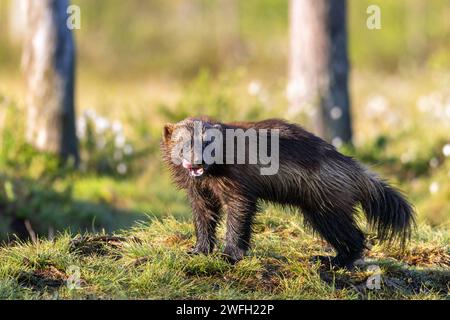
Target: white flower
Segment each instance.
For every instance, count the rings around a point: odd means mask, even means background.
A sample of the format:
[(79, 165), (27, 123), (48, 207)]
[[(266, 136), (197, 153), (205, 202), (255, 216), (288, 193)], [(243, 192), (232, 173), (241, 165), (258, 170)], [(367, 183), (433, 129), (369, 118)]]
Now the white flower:
[(122, 132), (123, 128), (122, 124), (118, 121), (114, 121), (112, 124), (112, 128), (113, 132), (117, 134)]
[(436, 182), (432, 182), (430, 185), (429, 190), (431, 194), (433, 194), (439, 191), (439, 184)]
[(436, 119), (441, 119), (446, 116), (447, 111), (446, 106), (445, 96), (440, 92), (433, 92), (428, 95), (420, 97), (417, 102), (417, 106), (420, 111), (424, 113), (429, 113), (433, 117), (438, 118)]
[(366, 106), (366, 110), (368, 114), (369, 117), (374, 117), (379, 116), (386, 112), (387, 112), (388, 108), (389, 108), (389, 104), (387, 100), (384, 96), (378, 95), (373, 97), (367, 102)]
[(128, 144), (127, 143), (124, 147), (124, 153), (127, 155), (131, 155), (133, 153), (133, 149), (132, 145)]
[(97, 117), (97, 119), (95, 119), (96, 132), (99, 134), (103, 133), (108, 129), (110, 128), (110, 124), (108, 120), (105, 118), (101, 117)]
[(332, 108), (330, 112), (330, 115), (333, 120), (337, 120), (337, 119), (341, 118), (342, 114), (342, 109), (338, 106), (336, 106)]
[(254, 96), (256, 96), (260, 94), (262, 90), (262, 86), (260, 82), (256, 80), (254, 80), (250, 82), (248, 86), (248, 91), (249, 95)]
[(439, 163), (438, 159), (434, 158), (432, 158), (431, 160), (430, 158), (429, 164), (431, 168), (436, 168), (439, 164)]
[(443, 147), (442, 151), (444, 155), (444, 156), (449, 157), (450, 155), (450, 143), (448, 143)]
[(386, 121), (389, 125), (393, 127), (398, 125), (398, 124), (400, 120), (398, 116), (394, 113), (392, 112), (388, 112), (386, 115)]
[(117, 148), (121, 148), (124, 147), (126, 140), (125, 136), (122, 134), (118, 134), (117, 136), (116, 134), (115, 141), (115, 145)]
[(408, 163), (416, 159), (416, 155), (415, 153), (411, 151), (408, 151), (402, 154), (400, 159), (403, 164)]
[(429, 96), (422, 96), (418, 99), (417, 104), (418, 109), (422, 112), (426, 112), (429, 111), (430, 107), (431, 101)]
[(83, 115), (86, 119), (87, 118), (93, 119), (97, 117), (96, 112), (92, 109), (86, 109), (87, 110), (84, 110)]
[(122, 175), (126, 174), (127, 171), (127, 167), (125, 163), (120, 163), (117, 167), (117, 172)]
[(84, 138), (86, 133), (87, 123), (85, 118), (84, 117), (80, 117), (77, 121), (77, 136), (80, 138)]
[(343, 142), (341, 138), (340, 137), (336, 137), (332, 139), (332, 145), (336, 147), (336, 148), (340, 148), (342, 146)]
[(450, 102), (449, 100), (448, 104), (445, 109), (445, 113), (448, 118), (450, 118)]

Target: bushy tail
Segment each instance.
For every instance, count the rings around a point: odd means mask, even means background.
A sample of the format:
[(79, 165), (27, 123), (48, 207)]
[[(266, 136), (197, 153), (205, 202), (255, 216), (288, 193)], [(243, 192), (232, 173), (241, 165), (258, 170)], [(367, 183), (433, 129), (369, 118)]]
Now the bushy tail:
[(415, 214), (412, 206), (399, 191), (389, 185), (377, 177), (370, 175), (369, 189), (361, 203), (370, 224), (377, 232), (378, 237), (380, 241), (395, 242), (397, 239), (403, 247), (410, 238), (412, 230), (415, 224)]

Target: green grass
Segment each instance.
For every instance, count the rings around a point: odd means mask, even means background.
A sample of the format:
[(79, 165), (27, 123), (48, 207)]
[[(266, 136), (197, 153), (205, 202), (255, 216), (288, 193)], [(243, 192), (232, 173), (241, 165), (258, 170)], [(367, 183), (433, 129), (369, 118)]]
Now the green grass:
[[(259, 216), (253, 249), (248, 257), (236, 266), (227, 265), (218, 255), (191, 257), (185, 253), (194, 241), (189, 208), (184, 193), (175, 189), (161, 163), (158, 147), (163, 123), (203, 113), (225, 120), (257, 120), (277, 116), (310, 128), (308, 109), (294, 115), (288, 111), (285, 91), (288, 50), (287, 0), (239, 0), (239, 22), (231, 39), (240, 49), (230, 49), (224, 37), (218, 1), (183, 1), (109, 1), (108, 5), (86, 0), (72, 0), (82, 9), (82, 29), (75, 31), (78, 50), (76, 100), (78, 117), (87, 109), (122, 123), (127, 140), (136, 152), (126, 160), (129, 172), (123, 176), (117, 173), (111, 136), (104, 150), (96, 150), (88, 141), (82, 142), (83, 170), (61, 169), (53, 156), (36, 152), (24, 141), (25, 109), (23, 76), (19, 73), (20, 47), (9, 39), (8, 32), (0, 32), (0, 219), (0, 240), (14, 240), (13, 232), (25, 240), (33, 232), (38, 234), (38, 242), (6, 243), (0, 247), (0, 298), (207, 298), (436, 299), (449, 298), (450, 157), (442, 152), (449, 142), (450, 93), (448, 25), (446, 0), (418, 1), (412, 6), (409, 1), (349, 1), (349, 53), (352, 64), (351, 95), (355, 148), (341, 150), (360, 160), (404, 191), (417, 209), (419, 226), (406, 253), (376, 245), (368, 254), (366, 266), (356, 272), (326, 272), (308, 260), (312, 255), (332, 253), (330, 248), (304, 230), (299, 217), (270, 207)], [(109, 241), (105, 248), (94, 241), (92, 247), (100, 254), (88, 255), (71, 250), (70, 241), (78, 233), (91, 235), (118, 232), (130, 241)], [(367, 6), (378, 3), (382, 10), (382, 30), (366, 29)], [(366, 269), (369, 264), (379, 265), (382, 271), (382, 290), (368, 290), (363, 286), (370, 274)], [(72, 266), (81, 268), (82, 289), (70, 291), (65, 284)], [(9, 1), (0, 1), (0, 29), (8, 30)], [(149, 221), (131, 229), (137, 220)], [(44, 240), (55, 234), (61, 233), (53, 240)], [(248, 91), (252, 84), (261, 90)]]
[[(449, 281), (450, 158), (443, 153), (444, 146), (449, 143), (448, 126), (449, 76), (441, 73), (407, 73), (395, 75), (353, 72), (351, 89), (355, 148), (341, 150), (360, 160), (404, 191), (417, 209), (419, 226), (407, 251), (403, 253), (394, 248), (375, 245), (367, 255), (366, 263), (356, 272), (327, 272), (309, 259), (314, 255), (333, 254), (330, 247), (304, 230), (299, 215), (268, 207), (258, 218), (253, 249), (245, 260), (234, 266), (227, 265), (217, 253), (209, 257), (200, 256), (192, 257), (185, 253), (195, 242), (190, 211), (184, 192), (176, 190), (161, 162), (158, 145), (163, 124), (191, 114), (206, 113), (228, 120), (253, 120), (271, 117), (282, 117), (310, 128), (307, 113), (289, 115), (284, 90), (285, 78), (258, 78), (248, 70), (237, 70), (219, 76), (203, 71), (192, 81), (175, 83), (146, 79), (126, 83), (117, 78), (98, 83), (93, 75), (81, 74), (79, 81), (78, 116), (86, 109), (94, 109), (98, 114), (120, 120), (127, 138), (137, 150), (146, 150), (129, 161), (130, 173), (123, 176), (99, 169), (97, 156), (85, 171), (59, 167), (52, 156), (35, 152), (23, 139), (24, 111), (23, 90), (14, 76), (0, 75), (0, 234), (3, 240), (14, 240), (12, 222), (28, 223), (41, 239), (36, 242), (11, 242), (0, 247), (0, 297), (36, 299), (67, 298), (206, 298), (341, 299), (447, 299)], [(73, 251), (70, 243), (77, 233), (93, 235), (115, 232), (129, 240), (108, 240), (106, 246), (93, 240), (91, 254)], [(370, 264), (381, 267), (381, 290), (369, 290), (364, 286), (371, 273), (366, 269)], [(65, 285), (75, 267), (80, 267), (81, 289), (71, 290)], [(247, 87), (255, 80), (261, 84), (261, 93), (250, 95)], [(49, 234), (63, 232), (53, 240), (46, 240)], [(133, 229), (136, 220), (148, 221)], [(112, 157), (112, 152), (107, 150), (100, 157)], [(26, 238), (30, 231), (22, 230), (21, 237)], [(85, 242), (89, 249), (89, 237)]]
[[(18, 243), (0, 249), (0, 298), (5, 299), (131, 299), (364, 299), (448, 299), (450, 276), (450, 252), (448, 245), (450, 234), (443, 230), (432, 230), (428, 227), (421, 226), (406, 251), (401, 253), (397, 248), (374, 245), (367, 255), (365, 263), (355, 272), (341, 271), (327, 271), (309, 258), (319, 254), (332, 254), (331, 249), (324, 242), (305, 231), (299, 215), (269, 207), (258, 217), (253, 248), (245, 259), (233, 266), (226, 263), (221, 257), (219, 251), (209, 256), (190, 256), (186, 252), (194, 243), (193, 226), (189, 223), (170, 218), (142, 223), (127, 231), (116, 235), (120, 237), (102, 241), (92, 235), (84, 239), (83, 245), (71, 245), (72, 235), (65, 233), (60, 235), (53, 241), (39, 240), (35, 243)], [(366, 287), (367, 279), (373, 274), (366, 269), (371, 265), (380, 266), (381, 290), (371, 290)], [(74, 268), (79, 268), (80, 288), (69, 289), (67, 285), (72, 279)], [(220, 228), (219, 233), (223, 237), (224, 229)]]

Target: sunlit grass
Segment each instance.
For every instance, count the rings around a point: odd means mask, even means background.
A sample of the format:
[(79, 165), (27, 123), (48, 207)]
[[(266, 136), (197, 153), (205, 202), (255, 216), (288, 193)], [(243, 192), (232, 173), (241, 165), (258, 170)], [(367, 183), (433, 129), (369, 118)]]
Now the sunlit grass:
[[(116, 244), (108, 250), (94, 251), (87, 255), (79, 251), (70, 249), (71, 236), (67, 233), (59, 236), (55, 242), (41, 240), (34, 244), (24, 243), (0, 249), (0, 298), (41, 298), (80, 299), (128, 298), (151, 299), (191, 299), (347, 299), (443, 299), (448, 294), (449, 260), (449, 250), (447, 246), (449, 235), (447, 231), (432, 232), (425, 227), (415, 236), (407, 252), (400, 256), (396, 247), (375, 246), (369, 254), (365, 265), (353, 272), (343, 271), (330, 272), (320, 268), (310, 257), (316, 254), (331, 254), (324, 243), (301, 228), (299, 217), (268, 208), (258, 219), (262, 229), (255, 233), (254, 248), (244, 260), (233, 266), (225, 262), (218, 252), (208, 256), (192, 256), (185, 253), (194, 243), (192, 224), (169, 218), (139, 225), (122, 234), (125, 240)], [(367, 269), (370, 264), (380, 266), (381, 290), (369, 290), (364, 283), (374, 273)], [(79, 270), (80, 288), (71, 290), (66, 286), (75, 268)], [(285, 222), (283, 228), (268, 222), (278, 219)], [(430, 249), (435, 251), (432, 261), (425, 259)], [(94, 246), (97, 240), (93, 239), (85, 244)], [(223, 226), (219, 233), (223, 235)]]
[[(103, 117), (122, 122), (126, 136), (140, 149), (148, 149), (147, 153), (133, 162), (134, 172), (122, 177), (93, 171), (81, 172), (60, 172), (50, 156), (37, 154), (23, 144), (20, 113), (24, 110), (22, 99), (4, 89), (16, 86), (15, 78), (1, 84), (2, 112), (13, 105), (14, 111), (8, 114), (2, 128), (11, 134), (2, 135), (0, 198), (8, 213), (1, 225), (2, 234), (10, 231), (8, 222), (16, 216), (29, 220), (43, 240), (51, 227), (56, 232), (70, 228), (71, 232), (56, 237), (56, 242), (41, 240), (37, 244), (25, 243), (0, 249), (0, 291), (1, 298), (206, 298), (353, 299), (441, 299), (448, 295), (450, 195), (450, 157), (443, 151), (449, 142), (448, 125), (450, 96), (447, 76), (430, 73), (430, 77), (390, 76), (354, 72), (352, 90), (355, 148), (342, 150), (364, 162), (405, 192), (418, 211), (419, 228), (406, 252), (377, 245), (367, 254), (367, 263), (379, 264), (384, 281), (381, 291), (364, 290), (364, 282), (371, 275), (365, 269), (352, 274), (344, 272), (324, 273), (308, 258), (320, 254), (332, 254), (331, 248), (304, 230), (300, 216), (292, 211), (268, 206), (257, 221), (253, 248), (246, 259), (234, 267), (225, 263), (217, 252), (209, 257), (190, 257), (185, 252), (194, 244), (194, 234), (190, 219), (190, 209), (183, 192), (176, 190), (170, 181), (167, 169), (162, 165), (159, 152), (160, 131), (164, 123), (185, 116), (204, 112), (226, 120), (259, 119), (270, 117), (282, 117), (310, 128), (305, 112), (293, 118), (288, 115), (283, 79), (265, 79), (243, 69), (217, 77), (205, 73), (184, 87), (178, 84), (150, 81), (127, 83), (121, 91), (121, 81), (112, 79), (110, 89), (107, 84), (97, 85), (92, 76), (80, 79), (78, 111), (92, 109)], [(67, 251), (72, 233), (88, 231), (94, 233), (124, 229), (123, 233), (133, 239), (112, 250), (119, 254), (86, 257)], [(70, 290), (64, 284), (70, 265), (81, 267), (82, 289)], [(219, 232), (222, 239), (225, 231), (222, 227)], [(144, 223), (136, 226), (137, 219)]]

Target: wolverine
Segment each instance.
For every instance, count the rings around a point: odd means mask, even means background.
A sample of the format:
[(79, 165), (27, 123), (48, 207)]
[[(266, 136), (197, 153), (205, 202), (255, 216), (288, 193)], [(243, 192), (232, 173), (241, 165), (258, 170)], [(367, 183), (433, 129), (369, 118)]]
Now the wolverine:
[[(241, 260), (249, 249), (253, 223), (262, 201), (275, 203), (299, 209), (307, 226), (317, 233), (335, 249), (337, 255), (329, 261), (334, 268), (353, 268), (355, 261), (361, 258), (366, 247), (365, 235), (357, 222), (359, 205), (364, 213), (369, 225), (376, 233), (379, 241), (398, 242), (403, 246), (410, 236), (415, 219), (412, 206), (399, 191), (370, 171), (356, 160), (337, 151), (335, 147), (297, 125), (278, 119), (270, 119), (258, 122), (244, 122), (222, 123), (207, 117), (186, 118), (178, 123), (164, 125), (161, 147), (164, 162), (168, 165), (175, 183), (179, 188), (186, 190), (192, 208), (196, 239), (196, 243), (190, 252), (194, 254), (208, 254), (212, 252), (216, 243), (216, 228), (222, 216), (226, 213), (226, 234), (224, 255), (231, 264)], [(255, 160), (250, 151), (265, 149), (271, 154), (271, 161), (275, 163), (276, 172), (264, 175), (261, 169), (269, 165), (259, 159)], [(263, 133), (263, 139), (245, 139), (244, 143), (236, 146), (237, 134), (230, 139), (226, 137), (236, 132), (246, 133), (250, 130)], [(239, 161), (239, 148), (246, 152), (244, 161)], [(202, 157), (209, 148), (209, 157)], [(211, 156), (222, 161), (211, 161)], [(220, 140), (220, 135), (226, 136)]]

